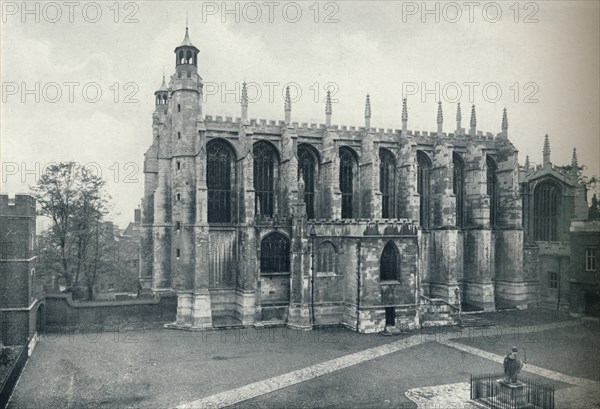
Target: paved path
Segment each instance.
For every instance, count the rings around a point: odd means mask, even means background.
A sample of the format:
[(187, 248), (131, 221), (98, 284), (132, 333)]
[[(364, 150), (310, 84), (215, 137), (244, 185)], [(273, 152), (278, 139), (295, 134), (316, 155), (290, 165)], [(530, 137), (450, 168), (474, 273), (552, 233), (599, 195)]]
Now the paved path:
[[(241, 387), (229, 390), (193, 401), (180, 404), (177, 408), (181, 409), (220, 408), (232, 405), (254, 398), (352, 366), (432, 340), (415, 335), (388, 344), (368, 349), (323, 362), (298, 370), (252, 383)], [(436, 407), (431, 404), (452, 405), (460, 405), (465, 408), (472, 407), (468, 404), (469, 392), (468, 384), (461, 384), (439, 385), (434, 387), (413, 389), (405, 395), (423, 408)], [(595, 389), (600, 390), (598, 382), (566, 375), (553, 371), (527, 364), (526, 370), (546, 378), (578, 386), (564, 390), (560, 393), (565, 399), (557, 399), (557, 403), (575, 398), (579, 400), (585, 397), (586, 402), (590, 403), (596, 399)], [(514, 328), (505, 326), (497, 327), (508, 333), (513, 333), (517, 331), (522, 334), (580, 325), (581, 321), (566, 321), (554, 323)], [(497, 362), (501, 364), (505, 357), (448, 340), (436, 340), (442, 344), (478, 356)], [(435, 398), (435, 402), (428, 402), (424, 397), (431, 392)], [(449, 338), (463, 338), (471, 335), (460, 334), (456, 336), (449, 334)]]
[(319, 363), (315, 365), (246, 385), (242, 387), (230, 390), (177, 406), (178, 409), (214, 409), (229, 406), (250, 399), (330, 373), (386, 355), (417, 345), (423, 342), (419, 336), (411, 336), (411, 337), (337, 358)]

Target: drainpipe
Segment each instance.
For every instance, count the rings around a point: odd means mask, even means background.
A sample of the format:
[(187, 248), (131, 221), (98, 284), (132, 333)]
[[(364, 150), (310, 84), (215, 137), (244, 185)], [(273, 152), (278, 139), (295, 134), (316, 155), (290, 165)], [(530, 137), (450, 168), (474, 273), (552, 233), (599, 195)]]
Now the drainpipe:
[(356, 332), (359, 333), (360, 318), (360, 314), (359, 310), (360, 310), (361, 287), (361, 243), (359, 240), (357, 243), (357, 297), (356, 304), (357, 308), (356, 327)]
[(311, 231), (311, 244), (310, 248), (311, 254), (310, 252), (311, 258), (311, 269), (310, 273), (311, 283), (311, 326), (314, 327), (315, 323), (314, 298), (314, 278), (316, 269), (315, 262), (315, 257), (314, 252), (315, 254), (316, 238), (316, 233), (313, 231)]

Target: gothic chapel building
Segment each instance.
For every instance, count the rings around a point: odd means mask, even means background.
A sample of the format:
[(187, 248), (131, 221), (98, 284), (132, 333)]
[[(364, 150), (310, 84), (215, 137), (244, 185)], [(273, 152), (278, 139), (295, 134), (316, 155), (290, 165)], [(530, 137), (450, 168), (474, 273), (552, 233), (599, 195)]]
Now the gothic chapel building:
[(388, 327), (416, 328), (428, 318), (423, 307), (436, 300), (455, 305), (459, 296), (464, 305), (488, 311), (502, 307), (525, 307), (535, 300), (535, 283), (524, 277), (522, 213), (519, 179), (518, 151), (508, 138), (508, 121), (504, 110), (500, 134), (478, 132), (474, 105), (471, 110), (468, 130), (461, 127), (461, 112), (458, 104), (454, 133), (443, 133), (442, 105), (438, 106), (436, 132), (415, 132), (408, 130), (407, 100), (402, 103), (401, 130), (379, 129), (371, 127), (371, 105), (367, 95), (363, 128), (332, 125), (332, 109), (329, 96), (325, 108), (325, 125), (293, 123), (289, 93), (284, 102), (284, 121), (249, 120), (246, 87), (242, 89), (241, 118), (202, 116), (203, 81), (198, 72), (199, 50), (191, 42), (186, 28), (184, 42), (175, 49), (176, 73), (155, 92), (156, 104), (153, 116), (153, 139), (144, 159), (145, 193), (143, 200), (141, 278), (143, 287), (156, 293), (177, 294), (178, 304), (175, 327), (192, 329), (219, 326), (222, 322), (254, 326), (280, 324), (306, 329), (323, 325), (343, 325), (361, 332), (376, 332)]

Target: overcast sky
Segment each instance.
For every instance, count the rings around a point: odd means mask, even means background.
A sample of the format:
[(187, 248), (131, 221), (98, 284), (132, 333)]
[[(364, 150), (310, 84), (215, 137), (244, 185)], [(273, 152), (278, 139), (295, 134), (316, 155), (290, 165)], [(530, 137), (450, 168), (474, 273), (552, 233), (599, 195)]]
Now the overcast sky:
[[(552, 162), (569, 164), (573, 147), (577, 147), (579, 163), (588, 166), (587, 174), (600, 174), (599, 118), (600, 106), (600, 13), (598, 1), (567, 2), (483, 3), (471, 10), (463, 3), (426, 3), (432, 14), (423, 14), (422, 2), (279, 2), (271, 7), (262, 3), (228, 3), (231, 14), (221, 15), (223, 2), (121, 2), (117, 11), (113, 2), (81, 2), (73, 9), (59, 1), (57, 7), (35, 2), (26, 3), (32, 12), (25, 14), (21, 2), (2, 2), (1, 61), (2, 99), (1, 124), (2, 192), (26, 192), (45, 163), (71, 160), (98, 164), (114, 202), (112, 217), (122, 228), (130, 221), (143, 193), (143, 155), (152, 140), (153, 93), (160, 85), (164, 66), (167, 77), (174, 72), (174, 48), (182, 42), (188, 13), (190, 38), (200, 50), (199, 68), (207, 93), (204, 114), (240, 116), (239, 105), (231, 93), (243, 81), (259, 84), (250, 90), (250, 98), (262, 93), (249, 108), (250, 118), (283, 119), (282, 88), (288, 82), (303, 93), (293, 105), (293, 121), (324, 123), (324, 86), (334, 82), (333, 124), (363, 125), (365, 93), (371, 94), (372, 127), (399, 128), (403, 90), (408, 92), (409, 129), (427, 131), (436, 130), (436, 99), (443, 101), (445, 132), (454, 132), (458, 90), (463, 111), (463, 127), (468, 128), (471, 101), (477, 105), (478, 130), (499, 133), (502, 108), (508, 108), (510, 138), (518, 148), (521, 164), (527, 154), (535, 164), (540, 162), (544, 133), (551, 136)], [(435, 90), (437, 83), (441, 94), (424, 92)]]

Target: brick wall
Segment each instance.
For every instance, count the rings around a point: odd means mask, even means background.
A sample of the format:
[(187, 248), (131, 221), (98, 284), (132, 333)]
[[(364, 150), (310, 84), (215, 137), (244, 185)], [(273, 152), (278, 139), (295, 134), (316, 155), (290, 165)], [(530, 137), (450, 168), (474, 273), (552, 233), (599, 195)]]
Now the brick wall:
[(73, 302), (71, 294), (60, 294), (58, 295), (46, 295), (46, 329), (50, 332), (81, 331), (113, 331), (121, 329), (134, 329), (155, 327), (175, 321), (177, 298), (169, 294), (164, 294), (153, 299), (146, 299), (122, 301), (99, 301)]

